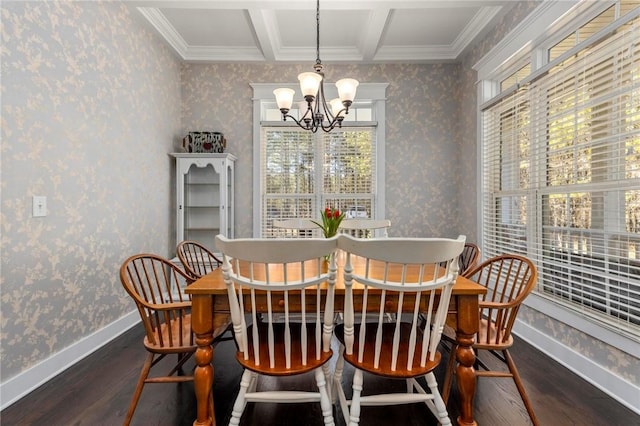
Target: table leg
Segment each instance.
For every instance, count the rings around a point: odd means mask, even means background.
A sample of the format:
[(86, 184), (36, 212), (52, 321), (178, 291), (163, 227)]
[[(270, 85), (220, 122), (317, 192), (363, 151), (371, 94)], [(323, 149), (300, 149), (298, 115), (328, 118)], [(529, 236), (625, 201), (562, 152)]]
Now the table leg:
[(479, 318), (478, 295), (469, 296), (465, 295), (457, 297), (457, 319), (456, 336), (458, 347), (455, 355), (458, 361), (457, 372), (457, 383), (460, 400), (460, 415), (457, 420), (458, 426), (476, 426), (477, 424), (473, 415), (473, 403), (475, 395), (476, 385), (476, 373), (474, 368), (475, 360), (475, 353), (472, 346), (475, 340), (475, 335), (479, 329)]
[(214, 370), (212, 365), (213, 353), (213, 347), (212, 347), (214, 327), (213, 326), (213, 295), (192, 295), (192, 328), (196, 336), (196, 343), (198, 347), (195, 353), (195, 357), (196, 367), (194, 373), (194, 387), (197, 403), (197, 417), (193, 424), (196, 426), (216, 426), (212, 390)]
[(476, 376), (474, 367), (475, 359), (475, 354), (472, 345), (474, 342), (474, 335), (458, 333), (456, 336), (458, 344), (457, 350), (455, 355), (458, 361), (457, 372), (457, 383), (460, 399), (460, 407), (461, 413), (457, 420), (458, 425), (463, 426), (477, 425), (473, 417), (473, 403), (476, 387)]

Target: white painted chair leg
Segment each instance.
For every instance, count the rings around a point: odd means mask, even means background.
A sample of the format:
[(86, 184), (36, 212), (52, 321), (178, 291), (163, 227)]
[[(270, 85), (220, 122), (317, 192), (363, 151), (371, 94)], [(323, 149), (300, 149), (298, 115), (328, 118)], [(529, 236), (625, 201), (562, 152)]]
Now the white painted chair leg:
[(251, 376), (251, 380), (248, 389), (248, 393), (252, 393), (256, 391), (257, 385), (258, 377), (257, 373), (253, 373)]
[(232, 416), (230, 420), (229, 425), (237, 426), (240, 422), (240, 419), (243, 413), (246, 403), (245, 395), (252, 381), (252, 372), (249, 370), (244, 370), (240, 383), (240, 389), (232, 410)]
[(333, 377), (331, 373), (329, 363), (327, 362), (322, 366), (322, 370), (327, 384), (327, 389), (329, 397), (329, 401), (333, 403), (334, 399), (333, 381)]
[(333, 380), (333, 391), (334, 403), (337, 397), (338, 401), (346, 426), (349, 424), (349, 401), (347, 401), (344, 390), (342, 386), (342, 376), (344, 368), (344, 360), (343, 356), (344, 352), (344, 346), (340, 345), (338, 352), (339, 356), (336, 365)]
[(333, 405), (332, 405), (325, 376), (325, 374), (321, 368), (317, 368), (315, 371), (315, 377), (318, 388), (319, 389), (321, 410), (323, 415), (324, 421), (325, 426), (334, 426), (333, 411)]
[(349, 426), (358, 426), (359, 422), (361, 408), (360, 404), (360, 400), (361, 394), (363, 387), (363, 372), (356, 368), (353, 380), (353, 394), (350, 407)]
[(433, 396), (433, 404), (434, 408), (430, 407), (434, 414), (438, 419), (439, 423), (443, 426), (447, 426), (451, 425), (451, 423), (447, 410), (446, 406), (444, 402), (438, 389), (437, 382), (433, 373), (428, 373), (425, 377), (427, 384), (430, 389)]
[(336, 397), (338, 394), (337, 390), (340, 385), (341, 387), (341, 379), (344, 367), (344, 362), (343, 355), (344, 351), (344, 347), (341, 343), (338, 352), (338, 356), (332, 381), (333, 387), (334, 388), (333, 393), (333, 402), (335, 402)]

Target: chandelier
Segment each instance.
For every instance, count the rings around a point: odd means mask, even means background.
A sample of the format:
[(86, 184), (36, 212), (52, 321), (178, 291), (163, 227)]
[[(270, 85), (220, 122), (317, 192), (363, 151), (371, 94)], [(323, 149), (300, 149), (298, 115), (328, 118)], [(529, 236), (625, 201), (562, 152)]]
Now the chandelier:
[(338, 98), (333, 99), (327, 103), (323, 86), (324, 80), (323, 66), (320, 57), (320, 41), (319, 0), (317, 0), (316, 21), (317, 25), (316, 38), (316, 49), (317, 57), (313, 72), (306, 72), (298, 75), (301, 91), (304, 98), (299, 107), (300, 112), (304, 111), (299, 120), (289, 114), (293, 102), (294, 90), (287, 88), (278, 88), (273, 91), (284, 121), (290, 118), (300, 127), (315, 133), (320, 129), (328, 133), (336, 127), (340, 127), (355, 97), (356, 90), (359, 83), (356, 79), (346, 78), (340, 80), (335, 83), (338, 91)]

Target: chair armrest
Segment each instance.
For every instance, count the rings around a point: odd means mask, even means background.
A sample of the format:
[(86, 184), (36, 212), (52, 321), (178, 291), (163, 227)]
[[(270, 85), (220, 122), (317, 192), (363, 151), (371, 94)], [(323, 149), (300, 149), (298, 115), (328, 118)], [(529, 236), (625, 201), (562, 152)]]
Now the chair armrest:
[(166, 311), (173, 310), (186, 309), (191, 308), (192, 304), (191, 301), (185, 301), (181, 302), (164, 303), (158, 304), (151, 304), (143, 303), (146, 307), (152, 309), (160, 311)]
[(517, 301), (513, 301), (508, 303), (500, 302), (495, 302), (483, 301), (479, 302), (479, 309), (487, 308), (490, 309), (508, 309), (513, 307), (519, 304)]

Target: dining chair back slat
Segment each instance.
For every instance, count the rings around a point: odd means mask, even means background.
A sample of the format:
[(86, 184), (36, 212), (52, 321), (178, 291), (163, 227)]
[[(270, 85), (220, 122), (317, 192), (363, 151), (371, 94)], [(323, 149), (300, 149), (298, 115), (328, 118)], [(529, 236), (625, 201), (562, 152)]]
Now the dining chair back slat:
[(537, 276), (536, 268), (530, 260), (518, 255), (503, 255), (495, 258), (470, 272), (469, 279), (479, 283), (487, 287), (487, 292), (480, 301), (480, 319), (490, 320), (492, 326), (497, 332), (479, 336), (476, 345), (484, 344), (497, 346), (504, 345), (510, 345), (512, 328), (523, 300), (530, 294), (536, 282)]
[(178, 258), (182, 264), (187, 274), (193, 281), (220, 267), (222, 261), (210, 250), (206, 246), (196, 241), (186, 240), (180, 242), (176, 248), (176, 253)]
[(308, 218), (292, 218), (288, 219), (273, 220), (273, 227), (281, 230), (281, 237), (286, 238), (317, 238), (321, 236), (321, 232), (320, 227)]
[(365, 238), (376, 238), (376, 230), (381, 230), (382, 237), (388, 237), (388, 228), (390, 228), (391, 224), (390, 220), (386, 219), (356, 218), (354, 219), (344, 219), (340, 224), (339, 230), (342, 233), (356, 237)]
[(479, 248), (476, 244), (467, 242), (462, 253), (459, 258), (459, 275), (467, 278), (467, 274), (476, 267), (480, 258), (481, 253)]
[[(181, 350), (194, 344), (189, 330), (186, 341), (183, 331), (176, 334), (176, 330), (182, 330), (179, 323), (189, 316), (189, 309), (191, 305), (190, 297), (183, 291), (190, 279), (186, 274), (169, 261), (159, 256), (148, 254), (141, 254), (129, 258), (123, 265), (121, 269), (121, 281), (126, 291), (134, 300), (141, 317), (146, 333), (146, 344), (156, 350), (163, 350), (170, 351), (177, 348)], [(169, 326), (176, 323), (175, 327)]]

